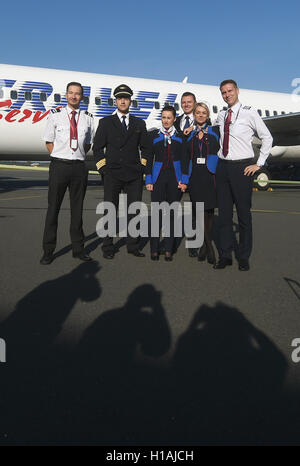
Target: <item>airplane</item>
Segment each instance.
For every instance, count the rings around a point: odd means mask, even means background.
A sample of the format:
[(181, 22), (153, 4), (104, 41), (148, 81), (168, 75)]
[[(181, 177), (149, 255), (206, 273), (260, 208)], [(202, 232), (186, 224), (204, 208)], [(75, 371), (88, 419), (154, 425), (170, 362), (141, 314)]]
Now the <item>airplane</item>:
[[(114, 88), (124, 82), (131, 87), (134, 93), (130, 113), (145, 120), (148, 129), (159, 126), (163, 107), (167, 104), (173, 105), (179, 115), (181, 95), (187, 91), (194, 93), (197, 101), (205, 102), (210, 107), (211, 121), (215, 120), (219, 111), (225, 107), (218, 86), (187, 83), (187, 76), (182, 82), (178, 82), (91, 73), (12, 65), (0, 64), (0, 160), (21, 161), (49, 161), (49, 155), (42, 139), (47, 117), (51, 109), (65, 106), (67, 102), (65, 96), (67, 82), (79, 81), (84, 87), (84, 96), (80, 106), (81, 110), (86, 110), (93, 114), (96, 129), (100, 118), (112, 114), (116, 109), (113, 93)], [(263, 118), (273, 137), (273, 147), (267, 163), (286, 162), (300, 162), (300, 102), (290, 94), (244, 89), (240, 89), (240, 100), (243, 105), (253, 106)], [(267, 187), (270, 176), (265, 166), (258, 175), (262, 181), (261, 190)], [(253, 145), (256, 156), (258, 156), (260, 141), (254, 137)], [(90, 152), (86, 160), (93, 160)]]

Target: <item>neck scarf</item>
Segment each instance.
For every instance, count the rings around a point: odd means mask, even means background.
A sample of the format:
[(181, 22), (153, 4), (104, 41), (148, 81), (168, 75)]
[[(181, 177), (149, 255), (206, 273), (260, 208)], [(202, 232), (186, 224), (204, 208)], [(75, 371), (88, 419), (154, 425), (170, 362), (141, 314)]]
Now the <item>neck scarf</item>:
[(167, 144), (171, 144), (171, 138), (176, 132), (176, 130), (174, 126), (173, 126), (167, 130), (162, 125), (160, 128), (160, 134), (161, 132), (164, 136), (164, 145), (166, 148)]

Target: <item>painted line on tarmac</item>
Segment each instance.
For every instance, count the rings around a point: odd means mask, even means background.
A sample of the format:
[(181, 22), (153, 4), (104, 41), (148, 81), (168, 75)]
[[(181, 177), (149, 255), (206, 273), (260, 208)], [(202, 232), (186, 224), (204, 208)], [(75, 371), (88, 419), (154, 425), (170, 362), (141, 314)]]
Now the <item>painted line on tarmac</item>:
[(0, 198), (0, 201), (17, 200), (23, 200), (25, 199), (40, 198), (44, 196), (27, 196), (25, 197), (21, 197), (5, 198)]
[(258, 213), (282, 213), (296, 215), (300, 215), (300, 211), (287, 211), (273, 210), (255, 209), (251, 209), (251, 212)]
[[(11, 170), (16, 170), (39, 171), (43, 171), (47, 172), (49, 171), (49, 167), (35, 166), (28, 166), (10, 165), (0, 164), (0, 169)], [(99, 175), (99, 172), (94, 170), (89, 170), (89, 174)]]
[[(295, 215), (300, 215), (300, 211), (284, 211), (276, 210), (256, 209), (251, 209), (251, 212), (256, 213), (277, 213)], [(25, 196), (23, 197), (3, 198), (0, 197), (0, 201), (19, 200), (29, 199), (45, 197), (43, 196)], [(150, 207), (151, 205), (151, 203), (146, 202), (145, 204)], [(234, 209), (234, 212), (236, 212), (236, 209)], [(93, 190), (92, 190), (90, 191), (95, 191)]]

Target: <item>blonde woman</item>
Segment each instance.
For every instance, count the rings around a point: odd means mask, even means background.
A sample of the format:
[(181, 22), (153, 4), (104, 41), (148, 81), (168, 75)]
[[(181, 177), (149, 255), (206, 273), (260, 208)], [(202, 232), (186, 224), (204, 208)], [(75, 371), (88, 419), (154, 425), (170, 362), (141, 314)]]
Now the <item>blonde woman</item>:
[(218, 158), (217, 154), (219, 149), (219, 136), (218, 127), (210, 126), (210, 113), (207, 105), (201, 102), (196, 104), (194, 110), (194, 127), (187, 140), (187, 149), (190, 161), (189, 166), (189, 192), (193, 210), (195, 211), (196, 202), (204, 202), (205, 215), (204, 220), (204, 242), (198, 253), (198, 260), (203, 262), (206, 258), (208, 263), (215, 264), (216, 262), (215, 254), (212, 242), (212, 231), (214, 216), (214, 209), (217, 205), (215, 175)]

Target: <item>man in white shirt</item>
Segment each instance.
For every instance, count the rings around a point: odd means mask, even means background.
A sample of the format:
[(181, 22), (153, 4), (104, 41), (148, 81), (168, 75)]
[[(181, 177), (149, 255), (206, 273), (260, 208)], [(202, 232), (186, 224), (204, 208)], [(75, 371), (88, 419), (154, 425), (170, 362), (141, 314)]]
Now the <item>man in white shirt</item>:
[[(239, 227), (239, 249), (238, 254), (239, 270), (244, 271), (250, 270), (249, 259), (252, 248), (252, 233), (251, 204), (253, 181), (253, 175), (264, 165), (272, 147), (272, 136), (255, 108), (242, 105), (239, 101), (239, 90), (237, 84), (234, 80), (225, 80), (220, 85), (220, 90), (224, 101), (228, 104), (228, 109), (220, 111), (216, 123), (220, 130), (220, 140), (219, 161), (216, 174), (216, 182), (219, 216), (219, 233), (220, 255), (219, 262), (213, 267), (220, 270), (232, 264), (233, 238), (232, 220), (233, 216), (233, 205), (235, 204), (237, 212)], [(258, 159), (255, 164), (252, 140), (255, 134), (262, 142)]]
[[(196, 96), (191, 92), (187, 91), (182, 94), (181, 99), (181, 105), (183, 112), (183, 114), (177, 118), (174, 123), (174, 126), (178, 132), (179, 131), (184, 132), (185, 129), (190, 128), (194, 123), (194, 113), (193, 113), (196, 102)], [(188, 253), (190, 257), (197, 257), (198, 253), (197, 249), (193, 248), (189, 248)], [(192, 213), (193, 217), (193, 226), (195, 226), (195, 214), (194, 209)], [(163, 246), (162, 250), (165, 248)]]
[(43, 239), (43, 246), (44, 254), (40, 261), (43, 266), (51, 263), (56, 245), (58, 217), (59, 212), (67, 187), (70, 194), (71, 218), (70, 233), (72, 245), (73, 256), (83, 261), (91, 260), (90, 256), (84, 252), (84, 235), (82, 227), (82, 217), (83, 205), (88, 179), (88, 171), (84, 161), (85, 157), (91, 146), (93, 135), (93, 118), (90, 113), (80, 110), (80, 105), (83, 95), (83, 89), (80, 83), (72, 82), (67, 85), (66, 97), (68, 103), (65, 108), (58, 108), (50, 112), (44, 136), (44, 140), (50, 155), (48, 202), (48, 206)]
[(186, 92), (182, 94), (181, 101), (181, 106), (184, 113), (179, 117), (175, 121), (174, 125), (177, 131), (183, 131), (191, 126), (194, 122), (194, 118), (193, 111), (196, 103), (196, 99), (195, 95), (191, 92)]

